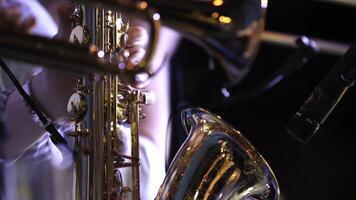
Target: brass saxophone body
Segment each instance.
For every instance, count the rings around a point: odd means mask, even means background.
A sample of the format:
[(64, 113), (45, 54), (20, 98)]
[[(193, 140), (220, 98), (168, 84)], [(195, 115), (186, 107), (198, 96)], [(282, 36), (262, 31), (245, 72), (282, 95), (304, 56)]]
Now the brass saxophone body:
[[(75, 145), (74, 149), (75, 161), (75, 186), (74, 199), (78, 200), (91, 199), (100, 200), (125, 199), (129, 196), (136, 200), (140, 199), (139, 176), (139, 156), (138, 125), (140, 118), (140, 104), (146, 104), (146, 94), (120, 83), (118, 75), (110, 74), (96, 74), (94, 75), (87, 75), (78, 77), (77, 86), (76, 91), (71, 98), (68, 108), (69, 113), (76, 122), (75, 131), (69, 134), (75, 138)], [(123, 54), (128, 27), (128, 23), (124, 23), (120, 14), (116, 11), (103, 8), (94, 8), (81, 4), (75, 4), (70, 19), (71, 19), (73, 31), (70, 38), (71, 42), (78, 43), (84, 45), (95, 44), (96, 53), (100, 61), (113, 64), (126, 65), (126, 58)], [(123, 155), (122, 152), (125, 147), (122, 134), (126, 134), (120, 129), (124, 125), (129, 125), (131, 134), (131, 155)], [(126, 185), (122, 180), (120, 168), (131, 167), (132, 171), (132, 186)]]
[[(117, 75), (103, 74), (98, 78), (87, 76), (78, 78), (78, 92), (82, 99), (87, 99), (88, 113), (83, 120), (78, 120), (76, 131), (72, 134), (75, 138), (76, 175), (75, 180), (76, 190), (74, 198), (78, 200), (87, 199), (103, 200), (108, 199), (126, 199), (130, 197), (135, 200), (140, 200), (138, 136), (138, 124), (140, 117), (140, 104), (147, 103), (146, 95), (138, 90), (133, 89), (120, 83), (120, 79)], [(181, 200), (186, 199), (234, 199), (239, 200), (250, 199), (277, 200), (279, 196), (279, 190), (277, 181), (269, 166), (262, 157), (246, 139), (237, 131), (224, 122), (219, 117), (201, 109), (191, 109), (183, 114), (183, 122), (189, 135), (186, 141), (178, 152), (169, 169), (166, 177), (156, 198), (164, 200), (171, 199)], [(125, 65), (125, 57), (122, 53), (128, 25), (124, 23), (119, 13), (106, 8), (94, 8), (78, 3), (72, 16), (74, 30), (77, 25), (82, 26), (81, 40), (76, 36), (71, 37), (74, 42), (88, 42), (96, 45), (96, 52), (99, 60), (116, 65)], [(131, 136), (131, 155), (122, 155), (120, 151), (124, 146), (119, 134), (123, 134), (118, 125), (130, 124)], [(178, 11), (170, 13), (171, 5), (179, 5), (176, 1), (169, 2), (153, 1), (154, 5), (162, 10), (158, 10), (169, 17), (168, 13), (178, 15), (173, 19), (179, 19)], [(132, 167), (132, 185), (129, 186), (122, 182), (120, 171), (121, 167)], [(182, 24), (192, 25), (183, 18), (181, 23), (168, 20), (168, 24), (177, 25), (177, 29), (184, 32)], [(225, 32), (229, 31), (235, 34), (241, 31), (239, 26), (226, 26)], [(197, 36), (202, 33), (193, 29), (187, 29), (189, 35)], [(212, 31), (203, 29), (204, 34), (200, 38), (211, 37)], [(253, 1), (245, 0), (246, 5), (260, 6)], [(213, 46), (206, 45), (212, 48), (214, 55), (220, 55), (219, 48), (215, 51)], [(262, 15), (251, 22), (257, 26)], [(238, 61), (233, 59), (228, 61), (222, 56), (222, 61), (233, 63)], [(249, 53), (246, 59), (252, 59), (254, 53)], [(222, 27), (224, 21), (217, 24), (218, 29)], [(202, 23), (211, 23), (202, 19)], [(138, 9), (143, 4), (138, 3)], [(207, 44), (212, 41), (207, 38)], [(126, 1), (120, 2), (125, 6)], [(86, 31), (89, 36), (84, 36)], [(253, 47), (251, 51), (257, 51)], [(89, 28), (85, 29), (84, 24)], [(178, 10), (180, 6), (175, 6)], [(244, 45), (242, 50), (246, 50)]]
[[(154, 52), (155, 42), (148, 46), (145, 62), (140, 63), (137, 71), (118, 70), (118, 64), (125, 64), (125, 57), (122, 53), (128, 24), (124, 23), (119, 13), (108, 8), (122, 8), (128, 13), (136, 17), (143, 16), (150, 19), (151, 29), (150, 41), (157, 41), (159, 22), (162, 17), (162, 22), (189, 37), (194, 39), (219, 60), (231, 79), (226, 85), (236, 85), (249, 70), (250, 65), (258, 49), (259, 37), (264, 25), (264, 11), (267, 6), (267, 0), (204, 1), (198, 0), (185, 1), (181, 0), (157, 0), (147, 1), (113, 0), (82, 0), (88, 4), (75, 3), (71, 18), (73, 30), (69, 40), (82, 45), (75, 45), (44, 38), (0, 31), (0, 53), (4, 56), (29, 62), (88, 74), (78, 77), (78, 85), (68, 104), (68, 110), (75, 123), (75, 130), (69, 134), (75, 141), (74, 154), (75, 162), (74, 189), (73, 200), (95, 200), (126, 199), (130, 196), (136, 200), (140, 199), (139, 185), (138, 128), (141, 116), (140, 106), (149, 100), (146, 94), (121, 83), (117, 74), (123, 73), (130, 80), (134, 79), (136, 74), (144, 72), (150, 77), (156, 73), (150, 71), (149, 61)], [(248, 200), (256, 199), (277, 200), (279, 196), (278, 183), (271, 169), (262, 157), (246, 139), (236, 130), (232, 128), (219, 117), (201, 109), (192, 109), (183, 113), (183, 121), (189, 136), (177, 154), (169, 169), (156, 199), (176, 199), (229, 199)], [(131, 155), (122, 155), (122, 150), (125, 146), (121, 137), (124, 133), (120, 127), (124, 125), (129, 125), (131, 134)], [(122, 167), (130, 167), (132, 171), (132, 186), (123, 183), (120, 172)], [(84, 48), (90, 44), (95, 44), (95, 48)], [(88, 75), (94, 71), (102, 74)]]

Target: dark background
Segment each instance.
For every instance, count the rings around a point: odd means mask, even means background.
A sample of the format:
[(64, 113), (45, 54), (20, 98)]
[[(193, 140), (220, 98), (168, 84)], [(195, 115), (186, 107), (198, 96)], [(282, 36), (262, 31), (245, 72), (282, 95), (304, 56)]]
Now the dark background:
[[(209, 84), (214, 83), (214, 78), (200, 78), (199, 74), (193, 75), (202, 87), (197, 89), (194, 96), (183, 91), (191, 91), (198, 86), (190, 85), (177, 86), (182, 88), (173, 88), (175, 99), (175, 107), (187, 104), (195, 106), (203, 106), (218, 114), (238, 129), (250, 140), (269, 163), (279, 181), (282, 199), (288, 200), (341, 199), (353, 199), (353, 191), (356, 186), (354, 182), (356, 169), (354, 160), (355, 142), (353, 135), (356, 129), (356, 91), (352, 87), (345, 95), (317, 133), (308, 144), (302, 144), (296, 141), (288, 135), (285, 129), (287, 123), (325, 75), (341, 57), (322, 53), (315, 57), (301, 70), (297, 71), (267, 92), (245, 102), (241, 102), (226, 106), (222, 105), (212, 107), (201, 104), (209, 101)], [(266, 22), (266, 29), (268, 30), (307, 36), (349, 44), (353, 42), (355, 38), (356, 7), (318, 1), (282, 0), (270, 0)], [(261, 80), (280, 66), (293, 49), (269, 44), (262, 43), (254, 65), (256, 80)], [(191, 68), (208, 65), (208, 57), (199, 47), (188, 41), (183, 41), (173, 61), (175, 67)], [(185, 82), (193, 77), (182, 75), (172, 78), (177, 82)], [(173, 151), (177, 149), (182, 140), (182, 136), (174, 136)]]

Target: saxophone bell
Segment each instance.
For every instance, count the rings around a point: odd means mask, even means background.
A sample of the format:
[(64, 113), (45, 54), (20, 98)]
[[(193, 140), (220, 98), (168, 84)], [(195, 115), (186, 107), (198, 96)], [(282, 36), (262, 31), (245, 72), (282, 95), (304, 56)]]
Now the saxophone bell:
[(167, 175), (155, 200), (176, 200), (185, 199), (189, 200), (202, 199), (223, 199), (244, 200), (248, 199), (269, 200), (277, 200), (279, 197), (279, 189), (277, 180), (271, 169), (267, 163), (246, 138), (238, 131), (234, 129), (223, 121), (220, 117), (210, 113), (203, 109), (187, 109), (182, 114), (182, 121), (186, 131), (189, 135), (177, 153), (168, 170)]

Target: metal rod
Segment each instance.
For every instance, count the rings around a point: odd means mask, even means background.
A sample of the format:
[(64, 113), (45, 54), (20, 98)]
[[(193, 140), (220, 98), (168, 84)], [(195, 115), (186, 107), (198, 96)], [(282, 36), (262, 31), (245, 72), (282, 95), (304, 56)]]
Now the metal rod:
[[(296, 44), (295, 43), (296, 39), (300, 37), (300, 35), (296, 35), (278, 32), (272, 31), (265, 31), (261, 34), (261, 38), (262, 42), (272, 43), (274, 44), (291, 47), (297, 48)], [(315, 41), (318, 46), (319, 47), (321, 52), (327, 53), (339, 56), (344, 55), (350, 46), (349, 44), (345, 44), (316, 38), (309, 37), (314, 41)]]
[(101, 72), (105, 72), (118, 74), (123, 72), (114, 65), (101, 63), (97, 61), (96, 57), (89, 47), (81, 46), (62, 41), (36, 36), (0, 30), (0, 54), (1, 56), (36, 64), (44, 65), (49, 67), (81, 73)]
[(130, 110), (131, 135), (131, 141), (132, 145), (131, 152), (133, 160), (131, 161), (135, 164), (132, 165), (132, 194), (133, 200), (140, 200), (140, 189), (139, 182), (140, 178), (139, 173), (139, 140), (138, 133), (139, 111), (139, 92), (135, 90), (130, 94), (131, 101)]
[(316, 1), (328, 3), (332, 3), (344, 5), (352, 7), (356, 7), (356, 1), (354, 0), (318, 0)]

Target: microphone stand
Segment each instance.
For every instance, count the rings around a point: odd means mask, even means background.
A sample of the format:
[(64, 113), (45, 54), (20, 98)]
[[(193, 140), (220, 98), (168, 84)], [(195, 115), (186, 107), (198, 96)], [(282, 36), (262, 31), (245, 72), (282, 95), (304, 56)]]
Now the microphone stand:
[(332, 69), (315, 89), (296, 114), (292, 117), (287, 126), (287, 132), (299, 141), (304, 143), (308, 142), (317, 131), (349, 88), (355, 85), (356, 81), (356, 42), (354, 42), (344, 56)]

